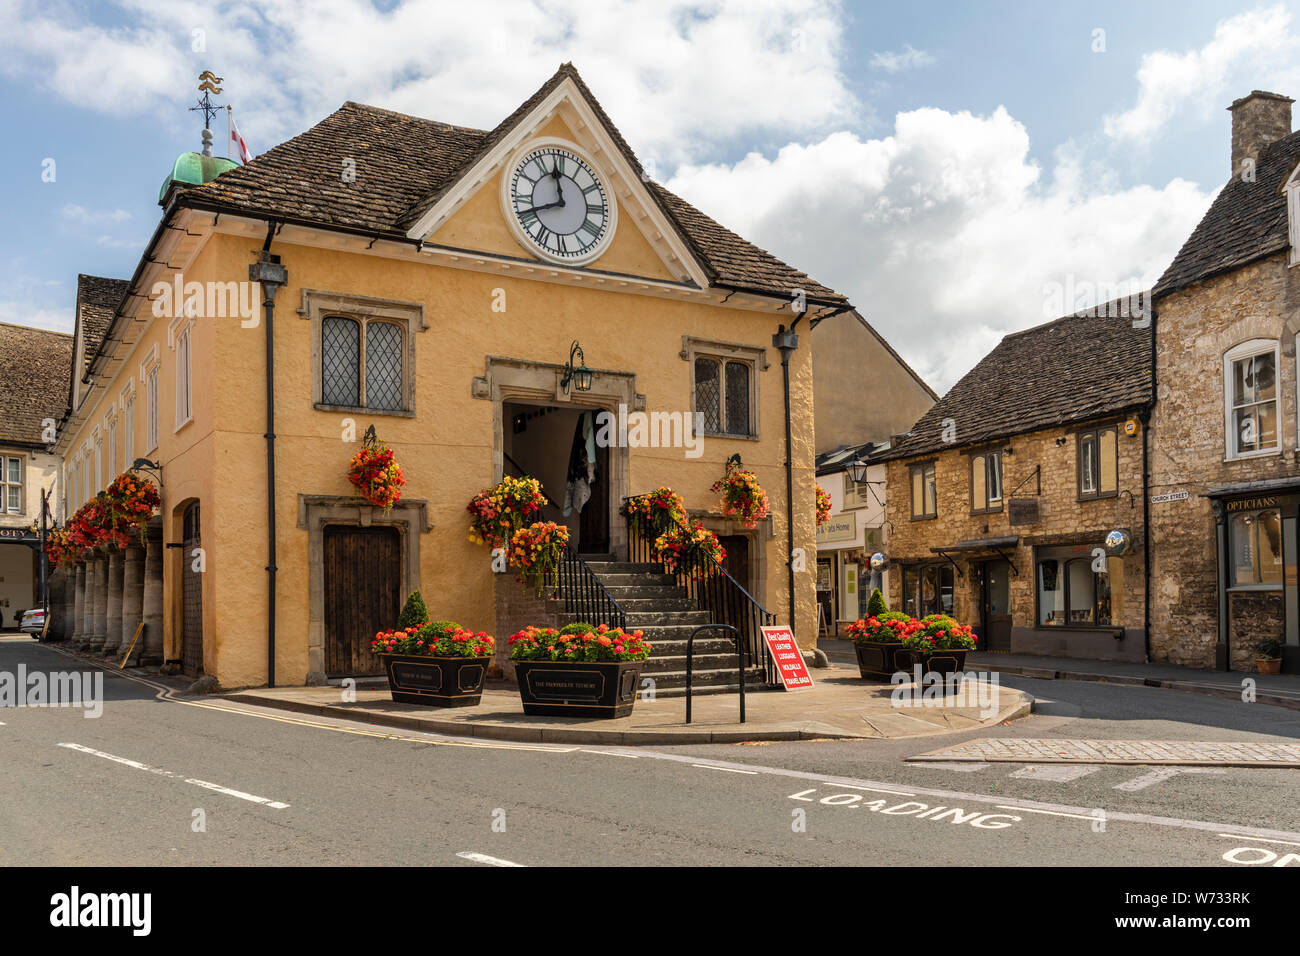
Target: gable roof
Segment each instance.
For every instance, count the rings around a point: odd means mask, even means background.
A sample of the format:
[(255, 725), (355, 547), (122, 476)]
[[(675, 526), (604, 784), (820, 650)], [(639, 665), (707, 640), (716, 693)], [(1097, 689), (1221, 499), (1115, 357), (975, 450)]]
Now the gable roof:
[[(642, 174), (642, 166), (571, 64), (565, 64), (532, 96), (490, 132), (451, 125), (350, 102), (309, 130), (263, 153), (247, 165), (225, 172), (212, 182), (182, 189), (180, 204), (322, 225), (407, 242), (409, 230), (452, 186), (564, 80), (571, 78), (635, 172)], [(660, 185), (644, 179), (650, 195), (706, 269), (713, 284), (785, 296), (800, 288), (814, 304), (845, 306), (848, 299), (726, 229)], [(340, 176), (344, 159), (355, 160), (355, 181), (346, 183)]]
[[(877, 460), (905, 458), (956, 447), (964, 447), (1135, 408), (1151, 402), (1151, 325), (1137, 329), (1123, 310), (1130, 300), (1123, 299), (1007, 336)], [(944, 419), (953, 419), (956, 443), (943, 442)]]
[(60, 418), (66, 406), (66, 394), (62, 383), (66, 381), (71, 363), (73, 337), (68, 334), (0, 322), (0, 441), (42, 447), (48, 444), (42, 439), (43, 420)]
[(1162, 296), (1202, 280), (1289, 248), (1286, 197), (1282, 187), (1300, 162), (1300, 131), (1264, 146), (1257, 158), (1254, 183), (1236, 177), (1222, 188), (1202, 219), (1154, 288), (1154, 295)]
[(75, 326), (70, 348), (77, 349), (79, 335), (80, 354), (70, 357), (66, 372), (68, 387), (64, 403), (64, 410), (73, 408), (77, 392), (76, 379), (85, 375), (91, 360), (97, 353), (116, 313), (131, 284), (124, 280), (79, 274), (75, 310)]

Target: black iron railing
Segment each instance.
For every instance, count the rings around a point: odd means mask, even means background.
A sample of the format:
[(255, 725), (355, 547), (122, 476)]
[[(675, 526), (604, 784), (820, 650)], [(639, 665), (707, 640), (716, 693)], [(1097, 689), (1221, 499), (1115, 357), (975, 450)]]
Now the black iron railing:
[(593, 572), (587, 563), (573, 550), (566, 550), (557, 568), (557, 587), (556, 596), (564, 601), (566, 614), (572, 615), (575, 620), (597, 625), (602, 624), (622, 629), (626, 629), (626, 612)]
[[(698, 609), (709, 612), (712, 624), (732, 625), (742, 635), (747, 667), (762, 666), (765, 683), (772, 685), (779, 681), (775, 664), (762, 637), (761, 627), (775, 625), (775, 615), (765, 609), (712, 555), (701, 552), (689, 552), (681, 556), (674, 571), (677, 584), (685, 588)], [(648, 518), (638, 515), (627, 518), (629, 562), (663, 564), (653, 545), (658, 536), (671, 528), (674, 519), (665, 512), (658, 512)], [(638, 499), (626, 498), (625, 503)]]

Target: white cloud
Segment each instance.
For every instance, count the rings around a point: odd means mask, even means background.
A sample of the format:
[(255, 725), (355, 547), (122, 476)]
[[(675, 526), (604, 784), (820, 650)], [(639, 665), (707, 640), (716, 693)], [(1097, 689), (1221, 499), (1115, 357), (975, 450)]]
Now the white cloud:
[(1001, 108), (986, 117), (926, 108), (897, 115), (892, 136), (864, 141), (849, 133), (836, 133), (810, 145), (787, 145), (772, 158), (752, 154), (733, 165), (684, 166), (667, 185), (743, 235), (847, 295), (926, 380), (942, 394), (1007, 333), (1057, 318), (1045, 300), (1052, 283), (1078, 288), (1130, 279), (1149, 287), (1168, 264), (1207, 207), (1212, 195), (1179, 178), (1162, 187), (1119, 188), (1068, 150), (1058, 151), (1049, 182), (1028, 156), (1030, 139), (1025, 128)]
[(910, 44), (905, 44), (901, 51), (893, 52), (878, 52), (873, 54), (869, 61), (870, 66), (892, 73), (933, 64), (935, 60), (934, 56), (923, 50), (914, 49)]
[(1136, 104), (1125, 112), (1105, 117), (1106, 134), (1119, 138), (1149, 137), (1183, 108), (1195, 109), (1203, 118), (1228, 106), (1231, 101), (1255, 88), (1270, 88), (1280, 93), (1300, 82), (1300, 72), (1293, 67), (1300, 40), (1290, 32), (1291, 16), (1281, 5), (1237, 15), (1217, 23), (1213, 38), (1201, 48), (1180, 53), (1161, 50), (1144, 55), (1137, 74), (1138, 91)]
[(66, 220), (72, 223), (92, 224), (113, 223), (118, 223), (130, 218), (130, 213), (126, 210), (118, 208), (109, 210), (92, 210), (78, 204), (67, 204), (60, 211), (61, 216)]
[[(564, 62), (571, 59), (637, 152), (664, 165), (708, 155), (709, 146), (746, 134), (796, 135), (822, 132), (852, 120), (859, 106), (840, 75), (841, 10), (835, 0), (712, 0), (708, 3), (562, 0), (492, 0), (470, 4), (407, 0), (382, 13), (366, 0), (284, 0), (223, 6), (192, 0), (122, 0), (101, 15), (131, 23), (111, 28), (57, 19), (37, 0), (0, 0), (0, 16), (9, 25), (0, 38), (0, 70), (27, 81), (40, 76), (53, 94), (89, 108), (120, 113), (163, 112), (181, 127), (200, 71), (208, 68), (224, 78), (225, 98), (239, 113), (241, 130), (256, 153), (298, 132), (350, 99), (463, 125), (494, 127)], [(201, 30), (205, 53), (192, 52), (195, 30)]]

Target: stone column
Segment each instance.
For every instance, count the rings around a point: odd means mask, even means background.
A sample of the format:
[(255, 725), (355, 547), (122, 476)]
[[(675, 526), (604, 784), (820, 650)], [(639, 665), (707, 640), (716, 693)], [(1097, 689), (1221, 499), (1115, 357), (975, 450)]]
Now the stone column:
[(107, 560), (108, 573), (106, 627), (106, 639), (101, 652), (106, 656), (113, 656), (121, 642), (123, 597), (123, 552), (119, 549), (114, 549), (109, 552)]
[(47, 590), (46, 641), (59, 641), (64, 618), (63, 609), (64, 581), (64, 573), (51, 563), (47, 573)]
[(149, 528), (147, 538), (147, 543), (144, 561), (142, 601), (142, 618), (146, 626), (142, 637), (143, 651), (140, 663), (145, 666), (158, 666), (164, 662), (163, 608), (164, 580), (163, 570), (164, 552), (161, 529)]
[[(121, 637), (118, 649), (119, 656), (125, 655), (135, 635), (135, 630), (143, 619), (144, 583), (144, 549), (133, 543), (127, 548), (123, 557), (123, 592)], [(143, 652), (144, 638), (143, 633), (132, 650), (128, 666), (138, 665)]]
[(92, 633), (89, 648), (92, 654), (99, 655), (107, 639), (108, 572), (107, 556), (102, 552), (98, 552), (94, 560), (95, 596), (93, 611)]
[(78, 650), (86, 650), (92, 639), (94, 628), (94, 620), (93, 613), (95, 601), (96, 586), (95, 573), (95, 561), (93, 551), (84, 562), (84, 595), (81, 619), (81, 629), (78, 646)]
[(70, 572), (71, 590), (71, 599), (68, 610), (69, 618), (67, 632), (67, 639), (70, 647), (75, 646), (80, 640), (83, 609), (84, 605), (85, 575), (85, 567), (83, 562), (77, 561)]

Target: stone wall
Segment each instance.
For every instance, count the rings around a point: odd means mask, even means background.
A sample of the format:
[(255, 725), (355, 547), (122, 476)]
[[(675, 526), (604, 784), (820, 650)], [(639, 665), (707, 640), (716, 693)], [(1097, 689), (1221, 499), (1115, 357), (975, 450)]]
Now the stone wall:
[[(1215, 667), (1218, 623), (1215, 527), (1209, 500), (1201, 496), (1212, 486), (1300, 475), (1300, 458), (1297, 453), (1296, 376), (1296, 334), (1300, 329), (1300, 276), (1288, 266), (1284, 252), (1157, 300), (1157, 396), (1152, 425), (1152, 495), (1187, 491), (1188, 499), (1152, 505), (1152, 657), (1159, 661), (1206, 668)], [(1255, 339), (1275, 339), (1280, 341), (1281, 362), (1278, 374), (1280, 452), (1263, 457), (1226, 461), (1223, 354), (1233, 347)]]
[(541, 627), (561, 627), (570, 622), (569, 616), (564, 614), (562, 602), (539, 597), (533, 589), (518, 581), (512, 572), (493, 575), (495, 608), (497, 632), (494, 636), (496, 641), (496, 651), (493, 669), (494, 676), (501, 676), (513, 681), (515, 676), (514, 666), (509, 658), (509, 637), (529, 625)]
[[(1014, 649), (1047, 653), (1100, 658), (1142, 659), (1143, 612), (1142, 443), (1140, 431), (1131, 437), (1122, 432), (1126, 415), (1114, 415), (1096, 424), (1117, 423), (1118, 496), (1086, 501), (1078, 500), (1076, 431), (1086, 423), (1036, 431), (1006, 439), (995, 446), (1013, 452), (1003, 457), (1003, 510), (992, 514), (971, 514), (970, 449), (955, 445), (938, 453), (888, 463), (889, 565), (889, 601), (891, 608), (901, 608), (902, 564), (940, 559), (930, 548), (951, 546), (966, 540), (1019, 536), (1019, 544), (1007, 550), (1018, 573), (1012, 576), (1010, 588)], [(1107, 533), (1116, 528), (1128, 529), (1135, 546), (1123, 559), (1110, 559), (1115, 629), (1123, 643), (1106, 631), (1081, 634), (1069, 629), (1035, 627), (1035, 546), (1073, 545), (1083, 555), (1102, 545)], [(979, 624), (981, 595), (974, 564), (998, 556), (988, 551), (968, 556), (953, 555), (963, 574), (954, 580), (954, 614), (962, 623)], [(932, 459), (936, 461), (937, 518), (912, 520), (909, 465)], [(1017, 497), (1033, 496), (1040, 486), (1032, 476), (1036, 466), (1042, 466), (1038, 521), (1032, 524), (1010, 525), (1006, 501), (1021, 482)], [(955, 423), (960, 440), (961, 421)]]
[(1265, 637), (1281, 637), (1284, 618), (1283, 591), (1238, 591), (1230, 594), (1229, 599), (1230, 632), (1229, 637), (1229, 659), (1231, 670), (1255, 671), (1256, 648)]

